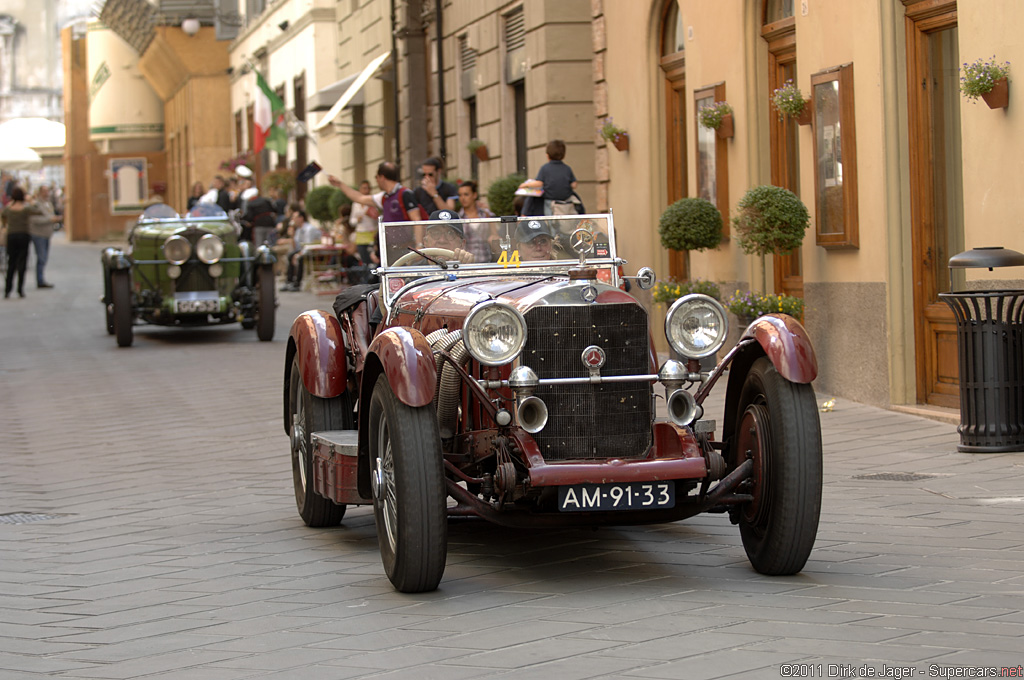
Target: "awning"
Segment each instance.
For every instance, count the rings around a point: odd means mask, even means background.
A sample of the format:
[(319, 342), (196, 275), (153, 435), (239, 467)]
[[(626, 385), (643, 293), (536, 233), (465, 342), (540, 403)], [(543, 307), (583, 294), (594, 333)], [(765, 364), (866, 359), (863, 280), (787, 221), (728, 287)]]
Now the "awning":
[(58, 150), (62, 155), (66, 140), (66, 130), (64, 124), (39, 117), (14, 118), (0, 124), (0, 139), (7, 140), (16, 140), (17, 145), (34, 149), (41, 153), (47, 150)]
[[(328, 111), (348, 89), (360, 74), (354, 74), (323, 88), (306, 100), (306, 112), (315, 112)], [(364, 96), (361, 90), (350, 100), (349, 105), (364, 105)]]
[(369, 63), (358, 76), (347, 88), (341, 96), (334, 104), (320, 122), (314, 126), (313, 130), (318, 131), (330, 125), (344, 108), (351, 103), (364, 85), (390, 56), (390, 51), (379, 56)]

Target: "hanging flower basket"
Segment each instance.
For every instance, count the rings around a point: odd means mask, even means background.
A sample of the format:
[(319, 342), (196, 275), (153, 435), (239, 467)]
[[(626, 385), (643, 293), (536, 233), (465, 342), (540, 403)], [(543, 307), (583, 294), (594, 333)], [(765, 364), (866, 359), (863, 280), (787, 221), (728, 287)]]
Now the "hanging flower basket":
[(995, 81), (991, 90), (981, 95), (988, 106), (993, 109), (1002, 108), (1006, 108), (1009, 102), (1008, 85), (1008, 79), (1004, 77)]
[(608, 117), (603, 120), (602, 124), (598, 129), (600, 136), (605, 140), (612, 143), (619, 151), (625, 151), (629, 149), (629, 133), (624, 129), (614, 124), (612, 117)]
[(726, 139), (732, 138), (734, 135), (734, 127), (733, 114), (730, 113), (723, 116), (719, 125), (715, 130), (716, 134), (719, 138)]
[(808, 100), (804, 105), (800, 113), (796, 117), (797, 124), (803, 126), (811, 125), (813, 118), (810, 102)]
[(489, 155), (486, 143), (479, 139), (474, 139), (469, 142), (467, 148), (481, 161), (485, 161), (489, 160)]
[(628, 133), (622, 133), (611, 140), (616, 149), (620, 151), (629, 151), (629, 137)]

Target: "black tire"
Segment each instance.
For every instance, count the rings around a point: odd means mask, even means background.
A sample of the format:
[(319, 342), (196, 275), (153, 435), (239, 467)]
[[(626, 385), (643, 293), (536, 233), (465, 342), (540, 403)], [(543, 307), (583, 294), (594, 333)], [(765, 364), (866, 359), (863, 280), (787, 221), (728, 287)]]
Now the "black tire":
[(275, 297), (274, 286), (275, 280), (272, 266), (265, 265), (259, 267), (257, 271), (257, 297), (258, 303), (256, 319), (257, 338), (261, 341), (272, 341), (275, 330)]
[(113, 309), (112, 311), (114, 332), (119, 347), (129, 347), (133, 341), (133, 325), (134, 313), (132, 308), (130, 272), (125, 270), (111, 272), (111, 297)]
[(318, 494), (312, 486), (313, 454), (311, 436), (313, 432), (331, 430), (354, 429), (354, 420), (348, 392), (341, 396), (330, 399), (318, 398), (309, 393), (302, 381), (298, 358), (293, 360), (289, 378), (288, 395), (291, 418), (291, 457), (295, 498), (299, 515), (308, 527), (324, 527), (335, 526), (341, 522), (346, 512), (346, 505), (338, 504)]
[(431, 591), (437, 588), (445, 569), (447, 550), (447, 508), (442, 456), (435, 412), (432, 406), (411, 407), (400, 402), (394, 394), (385, 375), (380, 375), (374, 388), (369, 409), (369, 447), (375, 518), (380, 551), (385, 570), (394, 587), (401, 592), (411, 593)]
[(106, 289), (106, 294), (104, 297), (105, 318), (107, 332), (110, 336), (115, 334), (113, 307), (112, 299), (110, 296), (110, 273), (105, 270), (104, 275), (107, 279), (105, 283)]
[(736, 440), (737, 464), (749, 456), (754, 462), (752, 493), (755, 500), (739, 508), (739, 525), (744, 548), (754, 569), (765, 575), (791, 575), (801, 571), (810, 555), (816, 536), (820, 513), (822, 482), (822, 452), (820, 424), (813, 388), (808, 384), (793, 383), (780, 376), (767, 357), (760, 357), (752, 366), (741, 391), (737, 420)]

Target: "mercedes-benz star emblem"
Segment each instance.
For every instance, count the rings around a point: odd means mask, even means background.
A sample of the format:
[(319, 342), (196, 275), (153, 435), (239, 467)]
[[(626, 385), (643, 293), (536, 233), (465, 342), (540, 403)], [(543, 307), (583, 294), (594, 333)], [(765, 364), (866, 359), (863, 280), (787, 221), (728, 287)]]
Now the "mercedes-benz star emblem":
[(585, 302), (591, 303), (595, 301), (598, 295), (596, 287), (592, 285), (588, 285), (583, 287), (580, 291), (581, 299)]
[(585, 348), (581, 356), (582, 361), (585, 366), (590, 369), (599, 369), (606, 363), (606, 354), (604, 350), (596, 345), (592, 345)]

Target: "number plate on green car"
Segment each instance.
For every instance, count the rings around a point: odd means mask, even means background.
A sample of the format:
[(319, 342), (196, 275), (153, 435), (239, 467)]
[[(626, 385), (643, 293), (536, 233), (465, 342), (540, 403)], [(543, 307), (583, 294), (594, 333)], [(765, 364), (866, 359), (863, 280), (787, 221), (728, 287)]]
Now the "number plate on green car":
[(560, 511), (569, 512), (660, 509), (674, 508), (675, 503), (674, 481), (644, 482), (569, 485), (558, 487), (558, 507)]
[(220, 305), (219, 296), (217, 291), (190, 291), (175, 293), (174, 305), (175, 313), (179, 314), (196, 313), (215, 313), (219, 311)]

